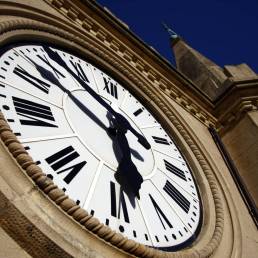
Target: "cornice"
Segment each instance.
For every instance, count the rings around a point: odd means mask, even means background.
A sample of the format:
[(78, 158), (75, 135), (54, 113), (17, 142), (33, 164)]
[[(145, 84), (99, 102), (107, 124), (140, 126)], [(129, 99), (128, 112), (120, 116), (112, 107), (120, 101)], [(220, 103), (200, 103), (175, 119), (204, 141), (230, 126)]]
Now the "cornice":
[[(200, 121), (208, 126), (210, 124), (215, 125), (216, 119), (212, 114), (213, 103), (190, 81), (169, 64), (168, 61), (163, 58), (154, 50), (148, 46), (138, 38), (119, 21), (107, 12), (93, 1), (81, 1), (59, 0), (43, 0), (58, 10), (66, 17), (72, 21), (90, 36), (94, 37), (98, 42), (103, 44), (105, 48), (124, 60), (137, 73), (146, 78), (147, 82), (151, 83), (159, 90), (163, 91), (167, 96), (175, 101), (194, 116)], [(85, 8), (91, 8), (91, 12), (97, 10), (98, 17), (92, 17), (86, 13)], [(112, 32), (101, 25), (101, 22), (108, 22), (109, 27), (112, 27)], [(135, 51), (136, 47), (142, 53), (140, 54)], [(83, 2), (80, 9), (79, 7), (80, 2)]]
[(220, 134), (220, 135), (224, 135), (227, 131), (240, 121), (240, 120), (247, 112), (258, 111), (258, 78), (250, 80), (231, 80), (230, 84), (227, 89), (217, 100), (214, 104), (214, 116), (218, 118), (217, 124), (217, 128)]

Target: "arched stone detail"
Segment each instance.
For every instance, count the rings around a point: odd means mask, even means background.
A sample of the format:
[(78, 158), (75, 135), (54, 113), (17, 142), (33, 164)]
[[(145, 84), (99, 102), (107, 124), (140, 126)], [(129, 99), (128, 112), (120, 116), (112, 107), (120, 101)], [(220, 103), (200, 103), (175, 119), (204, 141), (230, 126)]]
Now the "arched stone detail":
[(95, 218), (86, 211), (82, 209), (61, 190), (54, 184), (34, 162), (12, 132), (2, 114), (0, 114), (0, 135), (2, 140), (18, 163), (40, 188), (45, 194), (74, 219), (87, 229), (113, 245), (129, 253), (138, 257), (165, 257), (169, 258), (176, 257), (192, 258), (203, 257), (208, 257), (212, 255), (219, 245), (222, 237), (224, 224), (224, 216), (223, 205), (218, 186), (217, 181), (209, 164), (192, 137), (188, 132), (186, 126), (182, 124), (173, 110), (162, 98), (162, 96), (155, 87), (147, 86), (147, 84), (132, 73), (132, 69), (128, 69), (129, 63), (124, 65), (102, 48), (97, 48), (85, 40), (54, 26), (31, 20), (19, 18), (0, 23), (0, 33), (4, 39), (3, 44), (17, 41), (19, 32), (44, 36), (46, 42), (53, 38), (59, 38), (59, 42), (71, 41), (74, 47), (78, 47), (86, 49), (91, 53), (91, 58), (95, 57), (98, 61), (101, 59), (116, 70), (129, 81), (145, 95), (145, 97), (153, 101), (174, 126), (191, 150), (203, 171), (210, 187), (215, 207), (215, 226), (213, 235), (207, 246), (199, 249), (197, 245), (192, 248), (172, 253), (163, 252), (156, 249), (150, 248), (136, 242), (128, 239), (120, 234), (115, 232), (108, 227), (102, 224)]

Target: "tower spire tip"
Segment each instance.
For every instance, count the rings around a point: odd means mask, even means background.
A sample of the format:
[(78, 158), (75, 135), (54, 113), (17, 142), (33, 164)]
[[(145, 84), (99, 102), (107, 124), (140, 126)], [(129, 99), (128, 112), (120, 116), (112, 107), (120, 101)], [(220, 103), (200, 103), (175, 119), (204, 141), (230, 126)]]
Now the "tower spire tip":
[(179, 38), (178, 34), (170, 28), (168, 26), (165, 22), (162, 22), (162, 24), (164, 28), (168, 33), (171, 39), (174, 40), (178, 38)]

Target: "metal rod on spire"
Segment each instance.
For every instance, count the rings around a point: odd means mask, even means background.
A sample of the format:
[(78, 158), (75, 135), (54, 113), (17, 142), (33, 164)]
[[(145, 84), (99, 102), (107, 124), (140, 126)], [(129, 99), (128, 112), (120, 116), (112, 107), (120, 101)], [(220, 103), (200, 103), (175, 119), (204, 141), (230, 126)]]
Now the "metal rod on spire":
[(178, 34), (168, 27), (166, 23), (162, 22), (162, 24), (165, 29), (168, 33), (171, 39), (174, 40), (178, 38), (179, 38)]

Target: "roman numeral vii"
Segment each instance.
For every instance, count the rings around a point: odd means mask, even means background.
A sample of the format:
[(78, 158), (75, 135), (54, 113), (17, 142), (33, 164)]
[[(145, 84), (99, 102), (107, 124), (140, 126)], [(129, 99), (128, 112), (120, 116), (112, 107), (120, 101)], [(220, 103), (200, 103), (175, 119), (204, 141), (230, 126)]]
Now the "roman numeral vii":
[(71, 165), (74, 160), (79, 159), (77, 158), (81, 156), (74, 149), (72, 146), (68, 146), (45, 159), (46, 161), (57, 174), (61, 174), (62, 173), (67, 172), (67, 175), (65, 176), (63, 180), (68, 184), (70, 183), (87, 163), (86, 161), (82, 161), (78, 163)]

